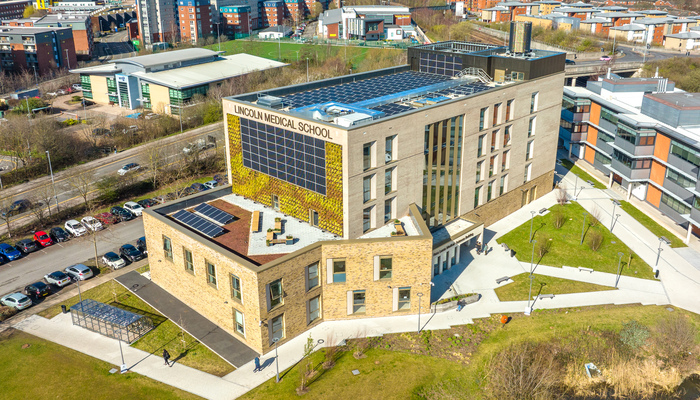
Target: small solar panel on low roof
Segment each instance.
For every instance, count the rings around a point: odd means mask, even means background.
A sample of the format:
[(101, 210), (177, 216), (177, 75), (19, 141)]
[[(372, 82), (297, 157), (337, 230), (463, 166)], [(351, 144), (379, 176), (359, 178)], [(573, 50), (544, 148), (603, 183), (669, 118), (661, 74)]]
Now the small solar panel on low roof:
[(174, 219), (191, 228), (198, 231), (207, 236), (212, 238), (217, 236), (223, 232), (223, 228), (216, 225), (199, 216), (184, 210), (180, 210), (173, 215)]
[(217, 222), (222, 225), (224, 225), (234, 219), (234, 216), (207, 203), (203, 203), (198, 206), (194, 208), (194, 211), (207, 217)]

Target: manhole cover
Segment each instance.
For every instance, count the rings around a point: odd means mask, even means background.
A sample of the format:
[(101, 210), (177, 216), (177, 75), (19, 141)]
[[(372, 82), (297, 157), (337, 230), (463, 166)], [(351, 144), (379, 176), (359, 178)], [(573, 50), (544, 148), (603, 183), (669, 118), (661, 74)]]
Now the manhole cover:
[(355, 376), (360, 374), (360, 371), (356, 369), (351, 371), (354, 376), (355, 374)]
[(116, 373), (119, 370), (115, 368), (113, 368), (109, 370), (109, 373), (112, 374)]
[(675, 311), (673, 308), (669, 307), (666, 308), (667, 311), (671, 312)]

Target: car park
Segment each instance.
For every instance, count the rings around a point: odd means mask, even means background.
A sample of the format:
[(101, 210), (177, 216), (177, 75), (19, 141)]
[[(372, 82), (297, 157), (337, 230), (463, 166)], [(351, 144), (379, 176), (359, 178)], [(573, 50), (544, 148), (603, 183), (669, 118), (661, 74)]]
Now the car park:
[(137, 203), (132, 201), (131, 201), (124, 203), (123, 208), (125, 209), (132, 213), (137, 217), (141, 216), (142, 215), (143, 207)]
[(6, 306), (14, 308), (18, 310), (22, 310), (27, 308), (31, 306), (32, 302), (30, 298), (25, 295), (21, 293), (13, 293), (5, 296), (0, 299), (0, 303)]
[(71, 277), (71, 279), (75, 281), (80, 280), (86, 280), (93, 276), (92, 270), (88, 267), (82, 264), (76, 264), (65, 269), (64, 271), (67, 275)]
[(127, 164), (126, 164), (120, 169), (116, 172), (121, 176), (122, 176), (130, 172), (138, 170), (140, 167), (140, 165), (136, 163), (129, 163)]
[(191, 195), (197, 193), (197, 191), (191, 187), (184, 187), (180, 192), (181, 197), (183, 197)]
[(219, 185), (219, 183), (215, 180), (210, 180), (212, 181), (205, 182), (204, 185), (205, 186), (209, 188), (209, 189), (213, 189)]
[(134, 246), (130, 244), (126, 244), (121, 246), (119, 250), (119, 254), (130, 262), (134, 262), (145, 258), (145, 255)]
[(71, 87), (72, 90), (75, 91), (81, 91), (83, 90), (81, 85), (79, 84), (73, 84)]
[(136, 243), (136, 248), (137, 246), (138, 250), (145, 254), (147, 256), (148, 254), (146, 240), (145, 236), (140, 238), (139, 238)]
[(152, 199), (145, 199), (137, 201), (138, 204), (144, 208), (149, 208), (158, 204), (158, 203), (156, 200)]
[(49, 234), (50, 237), (53, 241), (55, 243), (65, 242), (69, 240), (70, 238), (69, 234), (62, 228), (60, 227), (55, 227), (50, 229)]
[(121, 221), (127, 221), (131, 220), (135, 218), (135, 215), (129, 211), (123, 208), (118, 206), (115, 206), (110, 209), (110, 213), (111, 213), (117, 218)]
[(34, 241), (30, 239), (22, 239), (15, 244), (15, 248), (25, 255), (26, 255), (39, 249), (38, 248), (38, 247)]
[(56, 271), (51, 273), (43, 276), (47, 283), (55, 285), (59, 287), (63, 287), (71, 283), (71, 279), (68, 275), (61, 271)]
[(107, 252), (102, 258), (102, 262), (113, 269), (117, 269), (125, 266), (126, 262), (120, 256), (113, 252)]
[(87, 233), (87, 229), (81, 224), (76, 220), (70, 220), (66, 222), (64, 226), (65, 230), (73, 236), (76, 237), (82, 236), (83, 234)]
[(45, 297), (51, 294), (51, 290), (49, 286), (42, 282), (36, 282), (30, 285), (29, 285), (24, 288), (24, 293), (29, 296), (35, 299), (35, 300), (40, 298)]
[(17, 215), (15, 214), (20, 214), (30, 209), (31, 209), (31, 202), (25, 199), (21, 199), (13, 202), (8, 208), (2, 211), (2, 217)]
[(96, 214), (94, 218), (101, 222), (104, 226), (114, 224), (120, 221), (119, 220), (119, 219), (111, 213), (107, 212), (103, 212), (105, 213)]
[(87, 216), (81, 219), (81, 223), (89, 230), (95, 232), (104, 229), (104, 227), (100, 221), (95, 218), (91, 216)]
[(2, 255), (6, 261), (13, 261), (19, 259), (22, 255), (16, 248), (8, 244), (4, 243), (0, 243), (0, 255)]
[(53, 245), (54, 243), (51, 237), (44, 231), (38, 231), (34, 233), (33, 238), (41, 247), (47, 247)]

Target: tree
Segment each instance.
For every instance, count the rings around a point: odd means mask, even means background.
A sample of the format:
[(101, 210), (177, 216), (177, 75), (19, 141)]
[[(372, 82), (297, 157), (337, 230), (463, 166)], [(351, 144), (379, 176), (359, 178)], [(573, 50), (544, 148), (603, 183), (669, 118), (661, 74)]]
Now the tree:
[(160, 174), (167, 164), (167, 157), (163, 148), (158, 143), (154, 143), (151, 145), (146, 147), (143, 153), (144, 163), (148, 170), (149, 179), (151, 180), (153, 189), (157, 189), (158, 179), (160, 178)]
[(337, 9), (338, 7), (335, 0), (331, 0), (329, 3), (328, 8), (330, 10)]
[(314, 4), (310, 15), (312, 19), (317, 19), (319, 15), (323, 12), (323, 4), (318, 1), (314, 3)]
[(30, 5), (26, 7), (25, 8), (23, 12), (23, 18), (28, 18), (32, 16), (36, 11), (36, 9), (31, 5)]
[(13, 202), (12, 198), (5, 196), (0, 196), (0, 218), (6, 225), (8, 238), (12, 238), (11, 229), (11, 222), (12, 216), (9, 212), (11, 206)]
[(51, 208), (51, 203), (54, 198), (53, 185), (47, 184), (42, 186), (41, 186), (33, 191), (33, 195), (31, 200), (33, 204), (31, 211), (36, 218), (40, 225), (45, 225), (46, 219), (46, 212), (50, 216), (52, 215)]
[(83, 166), (75, 167), (70, 170), (70, 174), (67, 179), (70, 186), (83, 198), (85, 206), (89, 206), (89, 199), (88, 199), (94, 184), (94, 177), (95, 171)]

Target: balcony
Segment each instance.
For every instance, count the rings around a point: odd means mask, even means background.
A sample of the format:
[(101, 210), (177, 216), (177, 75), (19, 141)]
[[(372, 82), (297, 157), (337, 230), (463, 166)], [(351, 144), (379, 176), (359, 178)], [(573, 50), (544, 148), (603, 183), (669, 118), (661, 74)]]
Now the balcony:
[(25, 47), (24, 50), (27, 53), (36, 53), (36, 47), (32, 46), (27, 46), (29, 47)]
[(669, 154), (667, 162), (671, 165), (692, 176), (698, 176), (698, 173), (700, 170), (697, 166), (682, 159), (672, 153)]
[(0, 52), (4, 53), (8, 53), (12, 52), (12, 50), (11, 46), (0, 46)]
[(636, 156), (649, 156), (653, 155), (654, 151), (654, 146), (638, 146), (628, 141), (616, 136), (614, 141), (614, 145), (622, 150), (627, 153)]
[(633, 169), (624, 164), (618, 160), (617, 161), (614, 157), (611, 162), (611, 168), (619, 173), (625, 180), (630, 181), (635, 181), (640, 180), (649, 179), (650, 175), (650, 169)]
[(692, 203), (694, 195), (687, 189), (678, 184), (674, 181), (669, 178), (664, 179), (663, 187), (670, 192), (681, 198), (688, 203)]
[(695, 207), (691, 207), (690, 218), (692, 220), (699, 224), (700, 224), (700, 210), (696, 209)]
[(33, 40), (23, 40), (23, 45), (34, 45), (37, 43)]

